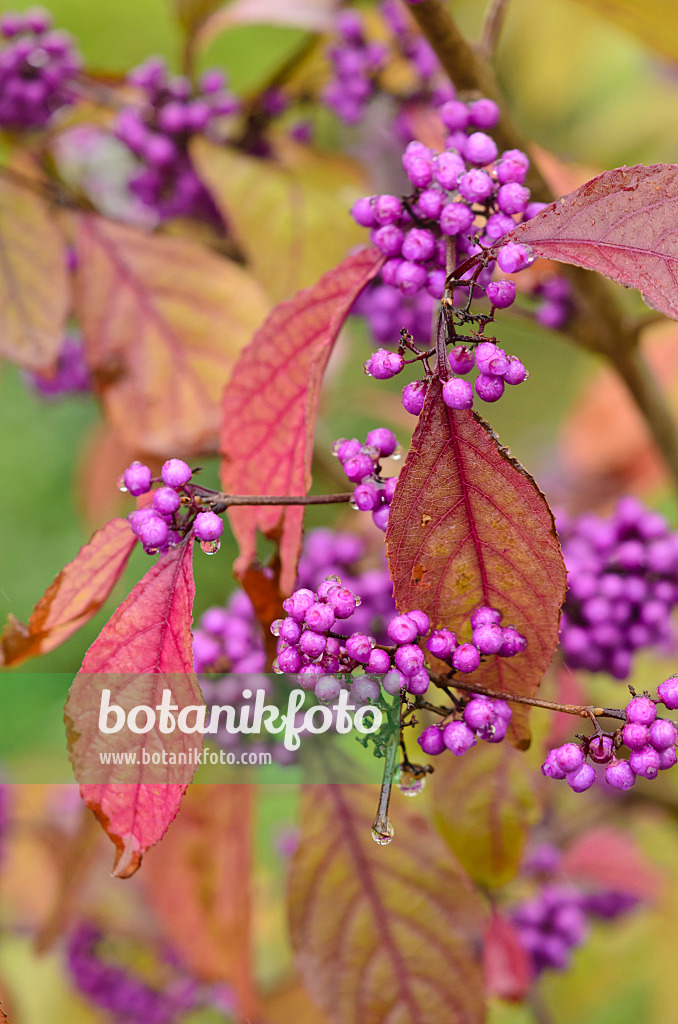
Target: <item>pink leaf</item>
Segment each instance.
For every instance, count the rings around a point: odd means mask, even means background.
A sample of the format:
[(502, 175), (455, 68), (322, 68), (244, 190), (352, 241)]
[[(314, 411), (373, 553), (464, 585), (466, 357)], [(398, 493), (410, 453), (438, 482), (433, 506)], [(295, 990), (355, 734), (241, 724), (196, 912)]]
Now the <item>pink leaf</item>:
[(537, 256), (572, 264), (596, 271), (625, 286), (639, 289), (648, 305), (674, 319), (678, 319), (678, 218), (676, 214), (678, 195), (678, 165), (661, 165), (624, 167), (605, 172), (553, 203), (527, 222), (518, 226), (508, 237), (516, 242), (529, 244)]
[[(320, 389), (326, 365), (341, 327), (357, 295), (377, 273), (384, 257), (374, 248), (357, 251), (324, 276), (311, 288), (300, 291), (294, 298), (277, 306), (245, 349), (224, 392), (221, 440), (223, 489), (230, 493), (278, 495), (306, 494), (311, 484), (310, 468)], [(241, 552), (235, 569), (242, 574), (255, 556), (257, 529), (281, 542), (281, 587), (284, 592), (293, 588), (303, 520), (303, 507), (237, 507), (228, 512)]]
[(562, 864), (562, 870), (575, 881), (592, 883), (596, 885), (633, 895), (644, 900), (657, 899), (662, 887), (662, 877), (659, 871), (647, 858), (633, 839), (621, 830), (610, 826), (598, 826), (587, 831), (574, 842), (565, 853)]
[(6, 666), (18, 664), (25, 660), (51, 651), (67, 640), (99, 610), (125, 569), (136, 540), (126, 520), (117, 517), (97, 531), (71, 562), (62, 569), (35, 607), (26, 626), (11, 615), (0, 637), (0, 662)]
[(532, 979), (532, 972), (528, 956), (520, 942), (515, 929), (509, 920), (495, 911), (484, 938), (483, 958), (486, 987), (488, 995), (507, 1000), (518, 1001), (524, 999), (529, 989)]
[(111, 689), (111, 701), (126, 710), (141, 704), (155, 708), (160, 702), (164, 688), (171, 689), (173, 702), (181, 707), (202, 705), (202, 697), (193, 668), (191, 626), (195, 588), (192, 569), (192, 537), (161, 557), (121, 604), (88, 651), (70, 692), (65, 710), (70, 755), (85, 803), (93, 810), (117, 848), (114, 874), (125, 878), (137, 870), (144, 852), (160, 839), (176, 815), (187, 784), (195, 769), (195, 764), (172, 769), (164, 766), (137, 764), (114, 767), (101, 762), (100, 753), (146, 750), (149, 755), (156, 753), (186, 754), (200, 745), (192, 735), (177, 730), (165, 735), (156, 730), (132, 737), (127, 729), (109, 736), (99, 731), (99, 713), (102, 688)]

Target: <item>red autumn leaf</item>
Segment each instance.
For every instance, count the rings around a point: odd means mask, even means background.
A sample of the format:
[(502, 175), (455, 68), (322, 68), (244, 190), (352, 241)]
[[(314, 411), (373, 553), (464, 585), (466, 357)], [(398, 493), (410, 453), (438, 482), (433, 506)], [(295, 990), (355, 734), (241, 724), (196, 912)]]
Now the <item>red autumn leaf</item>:
[(155, 708), (161, 701), (163, 689), (170, 688), (177, 706), (202, 705), (202, 697), (193, 668), (191, 625), (195, 588), (192, 569), (192, 538), (160, 557), (115, 612), (85, 656), (82, 666), (71, 688), (65, 710), (70, 757), (86, 804), (93, 810), (116, 847), (115, 875), (128, 878), (139, 866), (143, 853), (160, 839), (176, 815), (187, 784), (195, 769), (194, 764), (175, 770), (152, 764), (135, 764), (116, 767), (101, 762), (100, 753), (146, 750), (150, 756), (155, 753), (187, 754), (198, 745), (193, 735), (176, 730), (164, 736), (156, 731), (137, 736), (131, 748), (128, 730), (111, 735), (102, 734), (98, 727), (102, 686), (111, 689), (111, 701), (127, 710), (140, 704)]
[(605, 172), (550, 205), (524, 224), (519, 225), (508, 237), (513, 241), (530, 244), (536, 255), (594, 270), (625, 286), (639, 289), (648, 305), (674, 319), (678, 319), (678, 230), (675, 210), (678, 197), (678, 165), (661, 165), (624, 167)]
[(195, 785), (187, 794), (180, 816), (160, 848), (149, 853), (144, 879), (152, 906), (171, 944), (195, 977), (210, 983), (222, 981), (232, 986), (238, 994), (240, 1013), (250, 1019), (258, 1019), (257, 1001), (252, 974), (251, 950), (252, 878), (253, 787), (242, 785)]
[(378, 789), (366, 786), (325, 785), (305, 788), (301, 841), (292, 863), (290, 879), (290, 930), (300, 973), (311, 998), (338, 1024), (478, 1024), (485, 1019), (479, 956), (486, 915), (485, 904), (451, 854), (423, 817), (403, 807), (398, 807), (395, 842), (386, 847), (375, 844), (370, 833), (378, 798)]
[(564, 855), (561, 867), (565, 874), (577, 882), (593, 883), (596, 887), (630, 894), (644, 900), (653, 900), (657, 898), (663, 886), (662, 874), (647, 858), (633, 839), (621, 830), (610, 826), (598, 826), (587, 831), (573, 842)]
[(484, 937), (483, 958), (487, 995), (507, 1000), (519, 1001), (525, 998), (532, 980), (532, 973), (529, 958), (519, 940), (516, 930), (508, 919), (495, 911)]
[[(566, 573), (550, 509), (531, 476), (503, 449), (487, 424), (471, 411), (453, 411), (442, 402), (440, 382), (434, 382), (429, 390), (392, 503), (386, 542), (396, 605), (401, 612), (416, 608), (426, 611), (435, 627), (446, 627), (458, 632), (468, 630), (469, 614), (477, 604), (486, 604), (501, 610), (504, 624), (512, 624), (529, 639), (527, 650), (512, 658), (491, 657), (470, 679), (482, 685), (526, 696), (533, 696), (557, 646), (560, 609), (565, 595)], [(525, 709), (515, 705), (511, 729), (514, 741), (524, 746), (528, 737)]]
[(11, 615), (0, 636), (0, 662), (6, 666), (18, 664), (28, 658), (47, 653), (67, 640), (99, 610), (125, 569), (136, 540), (126, 520), (116, 517), (94, 534), (90, 541), (81, 549), (76, 558), (62, 569), (35, 607), (26, 626)]
[[(321, 278), (317, 284), (276, 307), (243, 352), (224, 392), (221, 439), (222, 461), (221, 479), (224, 490), (230, 493), (278, 495), (305, 494), (309, 488), (313, 440), (322, 378), (338, 333), (357, 295), (378, 271), (384, 259), (375, 248), (359, 250)], [(234, 507), (228, 514), (241, 551), (235, 570), (242, 574), (255, 557), (257, 528), (270, 537), (281, 539), (281, 589), (288, 593), (294, 584), (303, 520), (303, 507)]]

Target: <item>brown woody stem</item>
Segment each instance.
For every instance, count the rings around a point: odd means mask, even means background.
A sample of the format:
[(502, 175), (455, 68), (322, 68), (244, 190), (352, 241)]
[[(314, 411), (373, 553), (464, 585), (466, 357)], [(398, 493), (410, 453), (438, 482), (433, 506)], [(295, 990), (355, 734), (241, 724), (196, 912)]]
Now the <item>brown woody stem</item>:
[[(678, 485), (678, 431), (665, 400), (638, 348), (639, 329), (644, 322), (632, 323), (623, 314), (608, 283), (600, 275), (573, 266), (563, 265), (562, 269), (572, 285), (576, 310), (566, 332), (575, 344), (605, 356), (620, 375), (644, 418), (655, 442), (674, 480)], [(527, 149), (527, 142), (515, 125), (499, 89), (488, 61), (475, 51), (459, 31), (456, 24), (440, 0), (426, 0), (411, 7), (411, 14), (435, 51), (445, 71), (459, 90), (494, 99), (501, 111), (501, 119), (493, 134), (501, 149)], [(546, 180), (533, 161), (525, 182), (536, 201), (552, 202), (555, 198)]]
[(352, 492), (345, 492), (336, 494), (320, 495), (231, 495), (223, 493), (216, 494), (211, 506), (212, 510), (217, 513), (221, 513), (231, 507), (238, 506), (261, 506), (320, 505), (349, 502), (352, 497)]

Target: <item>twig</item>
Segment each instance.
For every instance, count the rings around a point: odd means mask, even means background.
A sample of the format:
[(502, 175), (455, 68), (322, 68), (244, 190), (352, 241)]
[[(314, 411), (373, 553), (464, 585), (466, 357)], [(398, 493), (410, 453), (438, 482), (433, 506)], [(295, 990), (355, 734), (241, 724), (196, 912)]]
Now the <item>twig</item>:
[(494, 58), (508, 8), (508, 0), (490, 0), (484, 22), (478, 51), (483, 58), (489, 61)]
[(233, 506), (259, 506), (320, 505), (349, 502), (352, 498), (352, 491), (334, 494), (324, 495), (303, 495), (299, 496), (281, 495), (232, 495), (221, 493), (215, 495), (215, 500), (211, 504), (212, 511), (220, 513)]

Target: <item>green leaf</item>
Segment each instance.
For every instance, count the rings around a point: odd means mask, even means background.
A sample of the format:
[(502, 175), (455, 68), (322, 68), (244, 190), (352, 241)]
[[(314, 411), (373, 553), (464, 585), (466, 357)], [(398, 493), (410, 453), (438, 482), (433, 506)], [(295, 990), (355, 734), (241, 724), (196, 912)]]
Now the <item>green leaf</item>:
[(505, 743), (494, 745), (482, 743), (463, 757), (442, 757), (437, 760), (432, 781), (434, 801), (434, 818), (440, 832), (474, 881), (485, 886), (500, 886), (510, 881), (517, 872), (530, 826), (536, 822), (539, 813), (534, 786), (534, 769), (524, 755)]
[(605, 17), (626, 29), (663, 55), (674, 61), (678, 59), (678, 24), (675, 5), (671, 0), (579, 0), (585, 5), (597, 11)]

